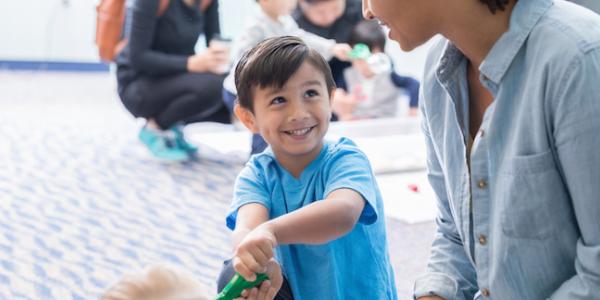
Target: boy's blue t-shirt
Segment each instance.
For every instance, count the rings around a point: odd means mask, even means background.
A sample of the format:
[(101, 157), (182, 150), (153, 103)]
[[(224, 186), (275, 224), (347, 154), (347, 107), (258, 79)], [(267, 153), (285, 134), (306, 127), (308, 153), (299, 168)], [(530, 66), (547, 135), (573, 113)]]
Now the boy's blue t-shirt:
[(333, 191), (342, 188), (352, 189), (362, 195), (366, 202), (358, 222), (350, 233), (336, 240), (320, 245), (295, 244), (277, 246), (276, 256), (290, 285), (296, 300), (331, 299), (397, 299), (394, 277), (387, 250), (383, 204), (379, 190), (367, 158), (350, 139), (343, 138), (336, 142), (326, 141), (321, 152), (315, 160), (308, 165), (299, 178), (295, 178), (277, 162), (270, 148), (258, 155), (253, 156), (239, 175), (235, 184), (234, 199), (227, 217), (227, 226), (233, 230), (236, 225), (237, 210), (242, 206), (251, 203), (260, 203), (268, 209), (271, 219), (278, 217), (325, 198)]

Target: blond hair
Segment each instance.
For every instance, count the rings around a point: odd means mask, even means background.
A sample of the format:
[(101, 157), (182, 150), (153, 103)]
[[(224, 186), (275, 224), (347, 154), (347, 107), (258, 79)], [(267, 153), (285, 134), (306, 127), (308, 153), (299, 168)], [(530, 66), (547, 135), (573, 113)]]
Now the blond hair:
[(135, 274), (127, 276), (113, 286), (102, 296), (101, 300), (209, 300), (209, 298), (200, 285), (191, 274), (183, 270), (169, 266), (161, 265), (151, 267), (139, 274)]

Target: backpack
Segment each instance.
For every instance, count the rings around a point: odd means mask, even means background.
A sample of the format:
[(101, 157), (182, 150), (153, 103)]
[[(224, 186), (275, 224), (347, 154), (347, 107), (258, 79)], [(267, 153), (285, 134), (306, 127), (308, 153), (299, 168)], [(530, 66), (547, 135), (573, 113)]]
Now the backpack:
[[(96, 38), (96, 42), (101, 60), (108, 62), (113, 61), (116, 55), (125, 47), (127, 40), (122, 34), (124, 25), (127, 0), (101, 0), (97, 7)], [(165, 12), (169, 4), (170, 0), (160, 0), (157, 16), (162, 16)], [(213, 0), (200, 0), (200, 10), (205, 11)], [(150, 1), (148, 0), (140, 0), (143, 1)]]

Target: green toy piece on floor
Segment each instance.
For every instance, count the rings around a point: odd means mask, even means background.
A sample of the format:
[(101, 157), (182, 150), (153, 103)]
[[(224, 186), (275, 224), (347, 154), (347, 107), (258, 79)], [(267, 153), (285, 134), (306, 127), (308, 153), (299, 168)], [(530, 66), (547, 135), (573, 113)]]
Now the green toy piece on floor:
[(243, 290), (254, 287), (258, 285), (264, 281), (269, 279), (267, 275), (261, 273), (257, 274), (257, 278), (252, 282), (248, 282), (241, 276), (237, 272), (221, 292), (217, 295), (216, 300), (232, 300), (239, 297)]

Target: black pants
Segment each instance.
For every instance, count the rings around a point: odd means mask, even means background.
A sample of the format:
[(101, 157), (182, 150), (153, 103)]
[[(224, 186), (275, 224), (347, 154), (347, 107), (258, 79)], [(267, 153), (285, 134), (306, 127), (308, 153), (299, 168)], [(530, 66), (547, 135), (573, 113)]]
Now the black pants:
[[(231, 260), (227, 260), (223, 262), (223, 267), (217, 281), (217, 292), (220, 293), (231, 279), (232, 279), (235, 274)], [(275, 297), (275, 300), (293, 300), (293, 294), (285, 276), (283, 279), (283, 283), (281, 288)]]
[(136, 117), (153, 118), (161, 128), (166, 129), (179, 122), (187, 123), (205, 121), (212, 121), (224, 123), (230, 123), (230, 116), (223, 102), (221, 93), (224, 76), (210, 73), (184, 73), (176, 75), (156, 77), (145, 76), (137, 79), (121, 89), (120, 96), (125, 107)]

